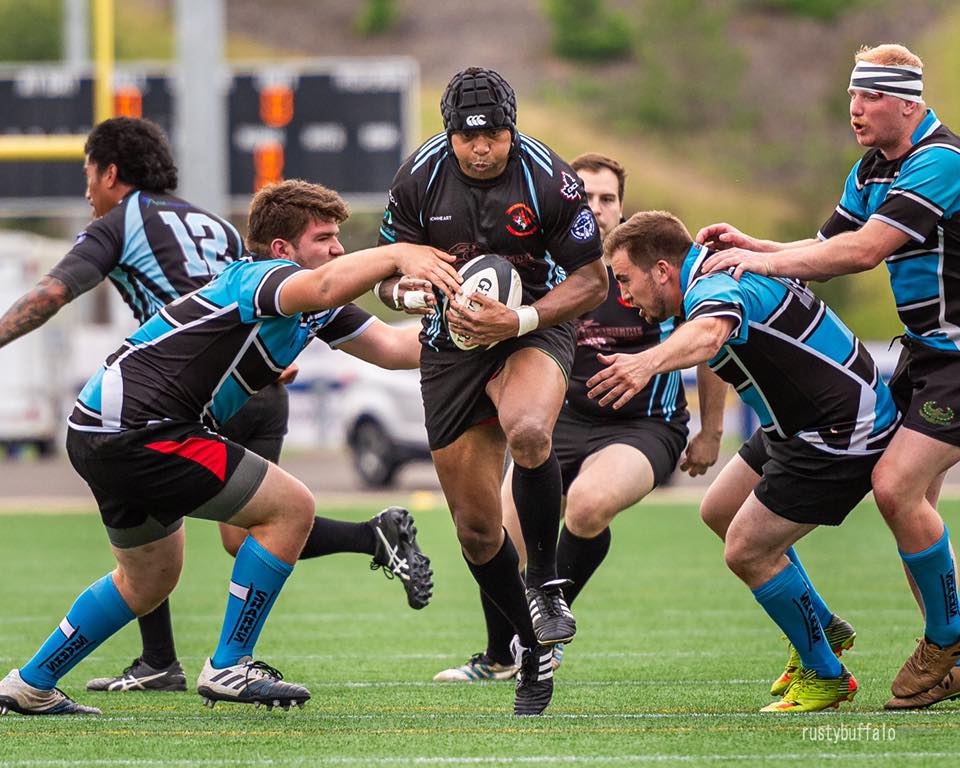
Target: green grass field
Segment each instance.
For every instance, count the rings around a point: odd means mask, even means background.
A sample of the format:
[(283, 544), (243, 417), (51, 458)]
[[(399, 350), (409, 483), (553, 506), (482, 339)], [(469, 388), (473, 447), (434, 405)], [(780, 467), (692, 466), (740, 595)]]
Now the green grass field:
[[(919, 616), (906, 587), (893, 541), (871, 503), (860, 507), (840, 530), (818, 530), (798, 547), (812, 577), (831, 606), (859, 629), (857, 645), (844, 659), (862, 687), (856, 701), (838, 712), (810, 715), (758, 714), (785, 659), (785, 643), (746, 590), (723, 566), (719, 542), (700, 524), (694, 504), (646, 504), (622, 515), (615, 524), (612, 552), (576, 605), (579, 633), (559, 671), (553, 704), (543, 718), (512, 718), (512, 683), (434, 685), (431, 675), (481, 649), (484, 639), (474, 585), (461, 558), (444, 509), (417, 512), (421, 543), (433, 559), (437, 582), (433, 604), (419, 613), (407, 608), (399, 586), (368, 570), (364, 556), (342, 555), (302, 563), (291, 578), (258, 645), (258, 655), (310, 688), (314, 697), (304, 710), (268, 711), (222, 704), (209, 711), (195, 694), (87, 694), (82, 688), (89, 677), (116, 672), (139, 653), (136, 626), (127, 627), (63, 680), (61, 687), (82, 701), (103, 708), (103, 717), (27, 718), (11, 714), (0, 720), (0, 766), (462, 766), (793, 765), (951, 766), (960, 747), (960, 706), (952, 701), (919, 713), (886, 714), (882, 709), (891, 679), (921, 631)], [(23, 662), (62, 617), (77, 592), (111, 567), (106, 538), (95, 514), (22, 514), (0, 515), (0, 675)], [(180, 657), (191, 680), (215, 645), (232, 561), (220, 550), (214, 524), (189, 520), (186, 567), (172, 604)], [(377, 510), (361, 507), (326, 510), (326, 514), (361, 520)], [(960, 504), (943, 504), (949, 525), (960, 532)]]

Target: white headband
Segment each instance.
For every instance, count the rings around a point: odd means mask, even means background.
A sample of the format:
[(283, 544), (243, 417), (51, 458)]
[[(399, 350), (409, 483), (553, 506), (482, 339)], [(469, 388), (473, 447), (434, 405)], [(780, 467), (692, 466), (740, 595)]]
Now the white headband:
[(881, 65), (860, 61), (855, 66), (851, 74), (849, 89), (875, 92), (891, 95), (911, 102), (922, 102), (922, 70), (917, 67), (902, 65)]

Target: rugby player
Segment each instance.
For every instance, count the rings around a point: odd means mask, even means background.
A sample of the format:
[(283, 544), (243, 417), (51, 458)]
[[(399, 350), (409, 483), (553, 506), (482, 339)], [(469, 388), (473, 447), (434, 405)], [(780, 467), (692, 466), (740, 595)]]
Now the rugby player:
[[(380, 233), (380, 242), (428, 243), (457, 255), (459, 264), (484, 253), (500, 254), (512, 262), (523, 281), (525, 305), (514, 311), (488, 297), (475, 297), (477, 310), (452, 303), (445, 316), (425, 317), (422, 330), (421, 379), (427, 430), (433, 458), (467, 564), (482, 591), (507, 618), (515, 632), (514, 657), (519, 668), (514, 713), (537, 716), (547, 707), (553, 692), (551, 645), (571, 640), (577, 628), (555, 569), (561, 502), (561, 469), (551, 444), (552, 431), (566, 391), (575, 345), (571, 320), (604, 300), (607, 284), (596, 220), (584, 200), (582, 185), (572, 168), (541, 142), (518, 131), (516, 100), (512, 87), (495, 71), (473, 66), (453, 76), (442, 97), (441, 108), (445, 131), (427, 140), (399, 169), (392, 185)], [(528, 557), (526, 585), (519, 575), (517, 550), (503, 528), (499, 491), (506, 448), (515, 462), (513, 490)], [(471, 337), (480, 347), (467, 352), (454, 347), (446, 328)], [(377, 289), (382, 301), (399, 310), (390, 280)]]
[(723, 471), (705, 498), (704, 519), (716, 516), (709, 508), (713, 497), (735, 508), (724, 535), (726, 564), (740, 578), (797, 651), (801, 662), (778, 700), (762, 709), (768, 712), (818, 711), (853, 699), (858, 685), (836, 656), (821, 619), (820, 599), (803, 570), (787, 554), (796, 542), (819, 525), (838, 525), (870, 489), (870, 473), (899, 424), (899, 413), (867, 350), (829, 309), (800, 281), (745, 275), (739, 282), (726, 272), (704, 273), (708, 248), (695, 244), (682, 223), (670, 213), (654, 211), (636, 214), (607, 237), (605, 247), (625, 299), (638, 306), (651, 321), (680, 316), (682, 323), (663, 343), (637, 354), (602, 355), (599, 361), (607, 366), (588, 381), (589, 395), (601, 405), (621, 409), (656, 375), (705, 362), (758, 414), (760, 427)]
[[(429, 247), (400, 244), (331, 259), (328, 250), (310, 243), (303, 247), (273, 240), (270, 249), (282, 250), (284, 257), (234, 261), (210, 282), (163, 307), (120, 346), (82, 389), (69, 421), (67, 448), (71, 462), (95, 493), (118, 566), (79, 595), (64, 619), (27, 663), (0, 680), (0, 714), (12, 710), (28, 715), (97, 714), (99, 710), (76, 703), (56, 687), (58, 680), (135, 616), (149, 613), (172, 592), (182, 568), (184, 515), (217, 520), (249, 531), (236, 555), (220, 641), (201, 671), (197, 686), (206, 703), (225, 701), (288, 707), (310, 699), (305, 687), (283, 681), (278, 670), (253, 658), (254, 647), (275, 600), (300, 553), (314, 523), (314, 498), (305, 486), (282, 469), (216, 432), (255, 392), (277, 380), (310, 340), (338, 321), (344, 304), (396, 271), (453, 293), (460, 282), (448, 255)], [(318, 188), (332, 210), (343, 203), (335, 193)], [(336, 217), (324, 215), (317, 218), (333, 232)]]
[[(165, 304), (200, 287), (243, 254), (244, 243), (236, 229), (227, 220), (170, 194), (176, 188), (178, 175), (167, 138), (156, 123), (123, 117), (104, 120), (89, 133), (85, 146), (86, 196), (96, 219), (79, 234), (70, 252), (0, 318), (0, 348), (43, 324), (69, 302), (109, 278), (140, 323), (148, 320)], [(343, 254), (335, 229), (349, 215), (345, 205), (318, 198), (309, 184), (284, 185), (284, 206), (261, 206), (252, 222), (260, 255), (269, 256), (271, 240), (282, 239), (286, 247), (326, 248), (328, 259)], [(387, 510), (365, 523), (352, 523), (317, 517), (300, 559), (344, 551), (371, 554), (376, 564), (392, 571), (401, 561), (419, 562), (419, 556), (409, 517), (400, 510)], [(143, 651), (120, 675), (90, 679), (87, 689), (110, 691), (186, 691), (186, 677), (176, 655), (169, 605), (166, 601), (138, 620)], [(288, 398), (285, 386), (297, 373), (295, 364), (278, 381), (257, 392), (237, 414), (220, 427), (220, 433), (270, 461), (278, 463), (287, 426)], [(416, 367), (420, 348), (416, 340), (351, 308), (346, 312), (358, 322), (338, 339), (335, 334), (343, 319), (325, 332), (326, 342), (365, 359), (365, 349), (388, 351), (392, 347), (405, 352), (405, 359), (376, 361), (386, 367)], [(418, 569), (419, 580), (400, 573), (410, 604), (420, 608), (429, 592), (426, 569)], [(235, 554), (246, 535), (243, 530), (220, 524), (221, 537), (228, 552)], [(313, 217), (318, 210), (330, 219), (321, 222)]]
[(782, 243), (747, 236), (728, 224), (710, 225), (699, 232), (696, 240), (730, 248), (707, 261), (706, 270), (734, 269), (736, 277), (745, 272), (820, 280), (871, 269), (885, 261), (899, 315), (905, 327), (900, 359), (890, 384), (905, 420), (873, 472), (873, 489), (877, 505), (895, 538), (905, 570), (924, 617), (924, 634), (892, 683), (888, 709), (921, 708), (960, 694), (960, 620), (954, 556), (947, 528), (936, 507), (945, 471), (960, 461), (960, 387), (957, 382), (960, 375), (960, 140), (923, 101), (923, 61), (901, 44), (886, 44), (859, 50), (848, 86), (851, 124), (858, 143), (868, 150), (849, 172), (837, 209), (813, 239)]

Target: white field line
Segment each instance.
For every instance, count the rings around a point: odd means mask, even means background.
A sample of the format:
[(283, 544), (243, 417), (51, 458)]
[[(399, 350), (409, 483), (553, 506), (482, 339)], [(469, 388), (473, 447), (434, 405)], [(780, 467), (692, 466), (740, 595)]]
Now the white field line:
[[(74, 766), (133, 766), (140, 768), (147, 766), (265, 766), (324, 765), (335, 766), (358, 765), (401, 766), (438, 765), (442, 766), (501, 765), (549, 765), (553, 764), (624, 765), (647, 763), (671, 763), (732, 762), (754, 764), (762, 764), (770, 761), (770, 754), (720, 754), (692, 755), (659, 753), (644, 755), (592, 756), (568, 755), (500, 756), (458, 757), (454, 756), (386, 757), (308, 756), (284, 758), (265, 758), (161, 759), (107, 758), (88, 760), (16, 760), (3, 762), (5, 766), (28, 768), (43, 766), (69, 767)], [(867, 752), (813, 753), (809, 756), (814, 760), (872, 762), (889, 759), (955, 759), (956, 752), (887, 752)]]

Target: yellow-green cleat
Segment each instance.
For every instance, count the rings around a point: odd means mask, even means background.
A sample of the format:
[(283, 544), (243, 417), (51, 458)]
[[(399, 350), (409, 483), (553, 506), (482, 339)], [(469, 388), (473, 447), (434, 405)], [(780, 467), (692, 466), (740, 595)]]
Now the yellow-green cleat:
[[(850, 624), (838, 616), (834, 614), (824, 630), (827, 640), (836, 656), (840, 658), (843, 652), (852, 648), (856, 637), (856, 631)], [(789, 657), (783, 673), (772, 685), (770, 690), (771, 696), (781, 697), (786, 694), (797, 671), (801, 666), (801, 661), (798, 653), (793, 645), (788, 643)]]
[(838, 708), (841, 702), (852, 701), (858, 690), (857, 682), (850, 672), (841, 665), (841, 675), (836, 678), (819, 678), (814, 670), (801, 667), (794, 673), (792, 681), (783, 698), (762, 708), (760, 712), (812, 712), (831, 708)]

